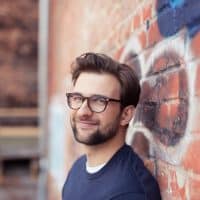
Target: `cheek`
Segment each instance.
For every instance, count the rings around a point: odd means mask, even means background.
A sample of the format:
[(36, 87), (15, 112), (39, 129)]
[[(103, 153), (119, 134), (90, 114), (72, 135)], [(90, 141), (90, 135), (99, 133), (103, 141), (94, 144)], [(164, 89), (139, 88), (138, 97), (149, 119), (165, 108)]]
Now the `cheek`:
[(76, 111), (72, 110), (71, 110), (69, 114), (71, 120), (75, 120), (74, 119), (76, 115)]
[(99, 118), (102, 124), (108, 124), (113, 122), (113, 120), (114, 122), (117, 117), (118, 119), (120, 115), (120, 111), (117, 109), (115, 109), (111, 111), (105, 113)]

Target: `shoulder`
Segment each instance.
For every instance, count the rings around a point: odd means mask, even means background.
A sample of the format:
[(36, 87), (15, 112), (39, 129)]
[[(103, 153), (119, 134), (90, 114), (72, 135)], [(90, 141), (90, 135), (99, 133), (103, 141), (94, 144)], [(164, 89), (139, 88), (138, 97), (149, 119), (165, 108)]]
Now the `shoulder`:
[(67, 175), (67, 177), (64, 184), (63, 189), (64, 191), (66, 186), (66, 185), (73, 180), (76, 180), (76, 177), (78, 177), (77, 175), (83, 172), (85, 164), (84, 164), (86, 159), (85, 156), (82, 156), (78, 158), (74, 163), (69, 171)]
[(133, 175), (137, 180), (137, 181), (140, 185), (146, 197), (148, 197), (148, 199), (152, 199), (154, 200), (161, 199), (160, 194), (160, 190), (157, 182), (155, 178), (151, 172), (145, 166), (143, 162), (137, 154), (133, 151), (131, 147), (130, 148), (132, 153), (129, 154), (132, 154), (129, 159), (130, 163), (128, 164), (131, 166), (131, 170), (133, 174)]
[(77, 176), (75, 175), (83, 171), (85, 166), (85, 160), (86, 160), (85, 156), (82, 156), (78, 158), (74, 163), (68, 173), (67, 176), (65, 183), (69, 181), (68, 180), (75, 176)]
[(74, 162), (74, 163), (71, 168), (69, 172), (69, 174), (73, 172), (74, 171), (81, 170), (79, 169), (85, 167), (86, 160), (86, 156), (84, 155), (80, 157)]
[(120, 170), (120, 182), (126, 184), (128, 189), (131, 193), (126, 195), (128, 195), (143, 194), (147, 199), (156, 200), (161, 199), (160, 196), (160, 192), (158, 184), (156, 180), (149, 170), (146, 168), (143, 162), (140, 158), (133, 150), (129, 145), (125, 145), (118, 154), (118, 173)]

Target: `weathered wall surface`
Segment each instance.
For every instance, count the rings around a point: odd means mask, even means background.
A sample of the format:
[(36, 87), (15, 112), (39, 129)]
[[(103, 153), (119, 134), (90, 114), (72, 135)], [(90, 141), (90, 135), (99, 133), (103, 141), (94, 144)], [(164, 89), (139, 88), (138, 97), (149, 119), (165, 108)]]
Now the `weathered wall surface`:
[[(73, 58), (86, 51), (104, 52), (112, 56), (121, 61), (128, 63), (136, 72), (140, 78), (142, 89), (141, 99), (135, 117), (130, 126), (127, 136), (127, 141), (144, 160), (147, 165), (158, 180), (164, 200), (177, 200), (181, 199), (194, 200), (198, 200), (200, 195), (200, 163), (198, 158), (200, 150), (200, 127), (199, 123), (200, 113), (200, 61), (199, 57), (200, 53), (200, 35), (199, 31), (200, 27), (200, 2), (193, 0), (131, 0), (115, 1), (110, 0), (94, 1), (90, 0), (80, 1), (76, 0), (70, 1), (63, 0), (58, 2), (54, 0), (51, 5), (51, 11), (50, 48), (49, 52), (50, 56), (50, 89), (52, 98), (58, 94), (64, 103), (64, 92), (63, 85), (67, 78), (70, 68), (70, 64)], [(71, 131), (67, 122), (66, 139), (67, 143), (66, 148), (66, 166), (70, 163), (69, 158), (73, 157), (79, 153), (71, 137)]]
[(27, 0), (13, 1), (0, 0), (0, 68), (0, 107), (33, 107), (37, 106), (37, 46), (38, 24), (38, 0), (34, 0), (28, 1)]
[(37, 199), (38, 183), (38, 159), (40, 155), (38, 145), (39, 132), (38, 123), (37, 100), (37, 51), (38, 43), (37, 39), (38, 33), (38, 8), (39, 0), (21, 0), (17, 1), (9, 0), (0, 0), (0, 199), (4, 200), (9, 199), (13, 199), (17, 200), (22, 199)]

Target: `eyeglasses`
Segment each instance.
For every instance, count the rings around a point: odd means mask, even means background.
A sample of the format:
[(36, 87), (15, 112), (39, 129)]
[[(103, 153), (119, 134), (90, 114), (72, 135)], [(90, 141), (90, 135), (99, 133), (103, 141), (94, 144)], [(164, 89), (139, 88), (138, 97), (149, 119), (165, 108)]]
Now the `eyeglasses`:
[(68, 105), (71, 109), (78, 110), (82, 105), (86, 98), (87, 100), (87, 105), (91, 111), (98, 113), (103, 112), (106, 108), (110, 100), (111, 101), (115, 102), (119, 102), (121, 101), (116, 99), (105, 97), (107, 96), (97, 95), (93, 95), (89, 97), (85, 97), (79, 93), (66, 93), (67, 101)]

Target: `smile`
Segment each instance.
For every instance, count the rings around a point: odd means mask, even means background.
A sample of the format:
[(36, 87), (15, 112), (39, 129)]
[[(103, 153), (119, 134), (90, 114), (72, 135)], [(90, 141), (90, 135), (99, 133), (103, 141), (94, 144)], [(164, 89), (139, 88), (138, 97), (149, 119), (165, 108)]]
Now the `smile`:
[(76, 122), (77, 127), (84, 129), (92, 128), (98, 125), (98, 123), (93, 121), (81, 120), (77, 121)]

